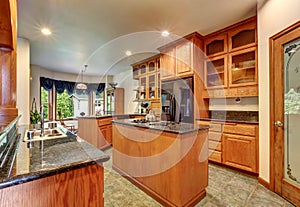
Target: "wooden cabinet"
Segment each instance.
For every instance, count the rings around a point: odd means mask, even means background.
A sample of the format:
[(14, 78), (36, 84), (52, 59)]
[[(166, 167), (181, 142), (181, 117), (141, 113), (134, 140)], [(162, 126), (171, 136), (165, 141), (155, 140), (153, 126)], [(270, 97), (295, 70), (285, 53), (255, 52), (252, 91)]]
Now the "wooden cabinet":
[(110, 122), (110, 124), (102, 126), (99, 126), (99, 128), (103, 136), (110, 145), (112, 145), (112, 125)]
[(199, 124), (204, 125), (210, 125), (208, 136), (209, 154), (209, 160), (215, 162), (220, 163), (240, 169), (255, 173), (258, 173), (258, 124), (245, 124), (229, 122), (219, 122), (203, 121), (199, 121)]
[(208, 140), (209, 156), (209, 160), (212, 161), (219, 163), (222, 163), (222, 139), (223, 123), (206, 121), (200, 121), (199, 124), (204, 125), (210, 125), (210, 128), (208, 134)]
[(214, 93), (214, 98), (227, 96), (228, 92), (232, 96), (257, 96), (257, 93), (249, 93), (245, 95), (238, 90), (227, 92), (227, 90), (234, 88), (249, 86), (257, 86), (258, 81), (257, 78), (258, 74), (257, 63), (257, 40), (256, 17), (254, 17), (209, 35), (205, 37), (205, 46), (204, 46), (207, 57), (205, 61), (205, 86), (209, 91), (206, 96), (210, 96), (212, 90), (216, 90), (220, 89), (224, 90), (224, 94), (218, 94)]
[(107, 114), (123, 114), (124, 112), (124, 88), (110, 88), (106, 90), (106, 108), (105, 110)]
[(93, 165), (87, 166), (46, 177), (15, 185), (1, 189), (0, 194), (0, 202), (2, 207), (23, 206), (38, 207), (43, 206), (47, 207), (52, 206), (79, 206), (100, 207), (104, 207), (104, 200), (103, 196), (104, 190), (104, 170), (102, 164), (97, 163)]
[(191, 76), (195, 73), (195, 69), (198, 73), (202, 68), (201, 64), (203, 64), (202, 62), (203, 54), (202, 56), (203, 44), (203, 38), (199, 33), (194, 32), (186, 36), (157, 49), (162, 53), (161, 58), (161, 78), (162, 80), (178, 78), (179, 77), (186, 77)]
[(223, 132), (223, 163), (227, 165), (251, 172), (258, 173), (258, 126), (251, 124), (236, 124), (233, 123), (229, 124), (225, 124)]
[(160, 69), (161, 79), (170, 79), (175, 77), (175, 65), (176, 61), (175, 54), (175, 48), (172, 48), (167, 51), (163, 53), (162, 52), (161, 59), (161, 67)]
[(161, 65), (160, 60), (160, 55), (156, 55), (154, 56), (149, 58), (145, 60), (139, 62), (132, 65), (133, 71), (133, 78), (139, 81), (138, 87), (139, 88), (135, 90), (136, 94), (136, 99), (133, 101), (144, 101), (142, 100), (149, 101), (156, 101), (160, 99), (160, 69)]
[(104, 149), (112, 144), (112, 122), (111, 124), (112, 117), (108, 117), (106, 118), (79, 118), (78, 121), (78, 136), (96, 147), (100, 149)]
[(214, 88), (227, 87), (228, 83), (227, 85), (227, 55), (222, 55), (220, 56), (214, 57), (209, 60), (206, 60), (205, 63), (205, 68), (206, 74), (205, 79), (207, 89), (208, 88)]

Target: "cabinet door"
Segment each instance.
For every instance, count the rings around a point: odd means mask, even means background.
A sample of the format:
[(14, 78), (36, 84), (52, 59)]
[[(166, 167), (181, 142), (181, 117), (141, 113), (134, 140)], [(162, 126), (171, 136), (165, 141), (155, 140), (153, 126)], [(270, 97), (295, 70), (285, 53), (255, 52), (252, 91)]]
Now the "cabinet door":
[(141, 75), (145, 75), (147, 73), (147, 69), (146, 64), (142, 64), (140, 67), (139, 75), (140, 74)]
[(156, 62), (154, 59), (152, 62), (151, 60), (148, 64), (148, 73), (156, 72)]
[(254, 21), (251, 22), (243, 25), (231, 30), (228, 32), (229, 46), (229, 52), (235, 51), (237, 50), (244, 49), (249, 47), (256, 46), (257, 42), (256, 22)]
[(139, 83), (139, 100), (145, 100), (148, 98), (147, 94), (148, 96), (147, 92), (148, 88), (147, 87), (147, 76), (142, 76), (141, 78), (140, 76)]
[(216, 88), (227, 87), (227, 57), (226, 55), (222, 55), (205, 61), (205, 78), (206, 88)]
[(108, 125), (107, 125), (99, 127), (100, 130), (104, 139), (105, 139), (108, 144), (112, 144), (112, 125), (110, 124)]
[(133, 66), (133, 78), (134, 80), (138, 80), (139, 72), (139, 67), (137, 66)]
[(176, 47), (176, 75), (181, 76), (192, 75), (193, 73), (193, 43), (189, 41), (187, 41), (177, 46)]
[(150, 74), (146, 77), (148, 77), (148, 85), (149, 97), (150, 101), (152, 99), (156, 99), (157, 97), (157, 77), (156, 79), (157, 74), (155, 73), (151, 73), (153, 74)]
[(258, 168), (257, 165), (257, 160), (256, 141), (256, 137), (245, 136), (239, 135), (225, 134), (224, 132), (223, 137), (223, 151), (222, 155), (223, 163), (227, 165), (231, 166), (248, 171), (252, 172), (257, 173)]
[(171, 78), (175, 76), (175, 48), (174, 48), (163, 54), (162, 53), (160, 64), (161, 65), (160, 70), (161, 78), (162, 80), (165, 79)]
[(204, 45), (205, 43), (204, 50), (205, 54), (210, 57), (218, 55), (221, 55), (226, 53), (228, 49), (227, 48), (227, 34), (221, 34), (219, 35), (213, 36), (209, 38), (206, 39)]
[(254, 48), (250, 48), (232, 53), (229, 54), (229, 86), (237, 86), (256, 85), (257, 83), (257, 51), (256, 47), (252, 47)]

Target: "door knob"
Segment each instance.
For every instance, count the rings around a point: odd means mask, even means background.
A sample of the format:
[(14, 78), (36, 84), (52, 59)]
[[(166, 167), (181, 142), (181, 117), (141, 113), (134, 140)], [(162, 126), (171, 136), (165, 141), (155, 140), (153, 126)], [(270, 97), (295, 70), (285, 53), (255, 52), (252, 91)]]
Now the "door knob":
[(284, 124), (280, 121), (275, 121), (274, 124), (276, 127), (282, 127), (283, 125)]

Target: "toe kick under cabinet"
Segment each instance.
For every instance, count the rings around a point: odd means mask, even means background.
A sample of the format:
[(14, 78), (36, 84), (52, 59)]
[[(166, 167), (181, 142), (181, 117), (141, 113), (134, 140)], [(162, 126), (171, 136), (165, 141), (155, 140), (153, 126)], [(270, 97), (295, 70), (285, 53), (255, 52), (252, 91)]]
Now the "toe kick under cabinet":
[(211, 127), (208, 134), (209, 146), (209, 160), (215, 162), (220, 163), (243, 170), (255, 173), (258, 173), (258, 124), (249, 124), (229, 122), (220, 122), (200, 121), (200, 124), (209, 125)]

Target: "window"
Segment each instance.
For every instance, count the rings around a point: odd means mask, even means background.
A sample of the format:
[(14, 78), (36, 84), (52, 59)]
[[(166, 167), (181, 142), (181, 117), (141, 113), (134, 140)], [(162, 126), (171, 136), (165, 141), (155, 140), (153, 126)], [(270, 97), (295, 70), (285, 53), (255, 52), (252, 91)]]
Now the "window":
[(46, 91), (42, 86), (40, 90), (41, 92), (40, 96), (41, 95), (40, 101), (41, 99), (41, 105), (43, 106), (44, 110), (44, 118), (45, 120), (49, 120), (49, 116), (50, 112), (49, 114), (50, 104), (50, 95), (49, 97), (50, 92)]
[(105, 106), (104, 99), (104, 92), (103, 92), (99, 94), (96, 94), (95, 102), (94, 103), (95, 109), (95, 113), (96, 115), (100, 115), (104, 114), (104, 104)]
[(64, 92), (60, 94), (58, 93), (56, 93), (56, 118), (59, 119), (70, 118), (74, 117), (74, 103), (72, 97), (72, 95), (70, 96), (65, 89)]

